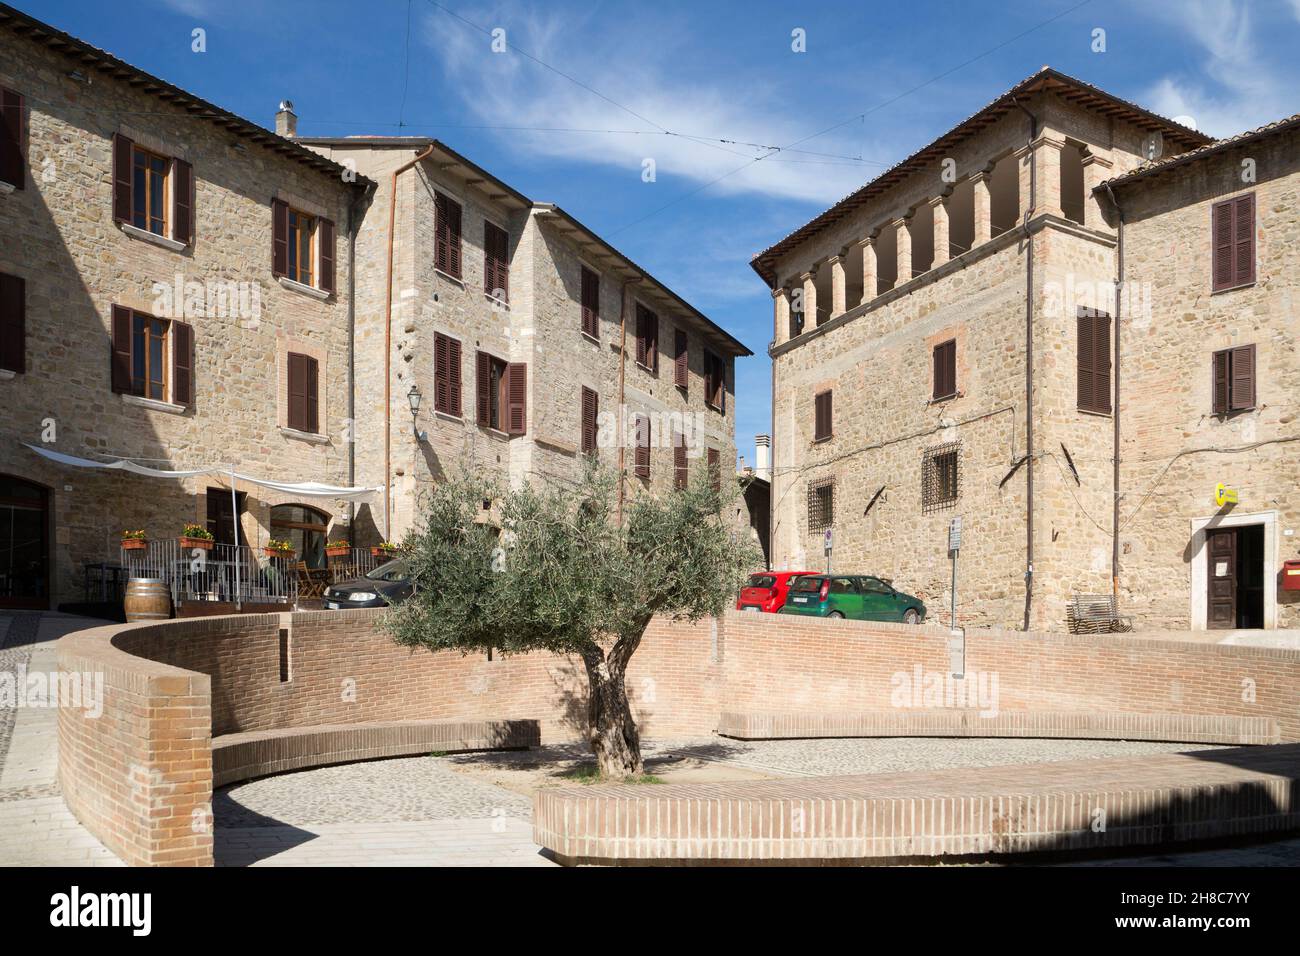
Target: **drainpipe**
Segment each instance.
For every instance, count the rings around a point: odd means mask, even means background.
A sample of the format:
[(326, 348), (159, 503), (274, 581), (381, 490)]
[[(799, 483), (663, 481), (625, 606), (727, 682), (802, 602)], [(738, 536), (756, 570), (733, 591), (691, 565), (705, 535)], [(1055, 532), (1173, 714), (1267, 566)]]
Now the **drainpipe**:
[(1113, 349), (1113, 382), (1114, 394), (1112, 411), (1113, 425), (1113, 477), (1112, 552), (1112, 580), (1113, 594), (1118, 602), (1120, 554), (1119, 527), (1120, 519), (1121, 477), (1120, 375), (1121, 371), (1121, 319), (1122, 297), (1125, 279), (1124, 248), (1124, 214), (1109, 184), (1106, 185), (1106, 191), (1117, 214), (1117, 237), (1116, 296), (1114, 310)]
[(620, 344), (618, 404), (618, 486), (617, 519), (618, 526), (622, 528), (622, 521), (625, 492), (625, 413), (624, 409), (625, 393), (626, 325), (626, 300), (628, 287), (642, 281), (640, 276), (623, 281), (620, 286)]
[(1034, 319), (1033, 300), (1034, 289), (1033, 270), (1033, 240), (1029, 225), (1036, 203), (1036, 154), (1033, 146), (1038, 130), (1038, 121), (1035, 115), (1012, 96), (1012, 103), (1030, 118), (1029, 154), (1031, 183), (1029, 208), (1024, 212), (1022, 223), (1026, 246), (1026, 291), (1025, 300), (1026, 352), (1026, 377), (1025, 381), (1026, 403), (1026, 547), (1025, 600), (1023, 628), (1027, 632), (1030, 628), (1034, 567), (1034, 417), (1033, 394), (1034, 350), (1033, 323)]
[[(355, 311), (356, 291), (355, 287), (356, 241), (362, 216), (361, 207), (371, 198), (375, 186), (371, 184), (358, 194), (354, 193), (348, 212), (348, 292), (347, 311), (348, 333), (348, 379), (347, 412), (350, 429), (348, 447), (348, 487), (356, 487), (356, 471), (355, 368)], [(349, 500), (348, 505), (348, 540), (350, 545), (355, 546), (356, 502)]]
[[(767, 569), (771, 570), (775, 562), (776, 531), (775, 510), (776, 496), (774, 492), (776, 473), (776, 435), (775, 418), (776, 372), (775, 359), (769, 353), (771, 377), (769, 444), (768, 482), (769, 494), (768, 506), (769, 507)], [(774, 331), (774, 341), (776, 336)]]
[(431, 142), (423, 152), (410, 161), (394, 170), (391, 177), (390, 202), (387, 232), (387, 259), (385, 288), (386, 298), (385, 321), (385, 378), (384, 389), (385, 425), (384, 448), (385, 472), (384, 495), (384, 540), (389, 540), (391, 532), (390, 526), (391, 516), (391, 343), (393, 258), (397, 180), (400, 174), (416, 166), (432, 153), (434, 146)]

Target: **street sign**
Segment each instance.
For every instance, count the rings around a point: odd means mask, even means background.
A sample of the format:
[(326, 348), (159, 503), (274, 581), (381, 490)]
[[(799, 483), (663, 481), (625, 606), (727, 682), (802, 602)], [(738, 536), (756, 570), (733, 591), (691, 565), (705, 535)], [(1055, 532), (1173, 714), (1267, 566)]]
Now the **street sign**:
[(962, 518), (958, 516), (951, 519), (949, 529), (948, 550), (951, 552), (957, 551), (961, 548), (962, 525)]
[(824, 533), (824, 551), (829, 554), (832, 549), (832, 543), (833, 539), (832, 530), (828, 528)]
[(1223, 483), (1216, 484), (1214, 500), (1215, 505), (1221, 507), (1227, 504), (1237, 504), (1239, 501), (1239, 496), (1237, 490), (1229, 488)]

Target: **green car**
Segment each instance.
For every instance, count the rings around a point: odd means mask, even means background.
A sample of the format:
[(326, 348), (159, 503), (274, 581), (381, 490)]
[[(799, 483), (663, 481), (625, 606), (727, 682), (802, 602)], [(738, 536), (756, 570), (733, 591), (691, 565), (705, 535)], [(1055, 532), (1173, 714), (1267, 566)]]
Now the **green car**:
[(920, 624), (926, 616), (926, 607), (920, 599), (895, 589), (889, 582), (873, 576), (859, 575), (805, 575), (795, 580), (789, 589), (785, 603), (778, 613), (807, 615), (822, 617), (897, 622)]

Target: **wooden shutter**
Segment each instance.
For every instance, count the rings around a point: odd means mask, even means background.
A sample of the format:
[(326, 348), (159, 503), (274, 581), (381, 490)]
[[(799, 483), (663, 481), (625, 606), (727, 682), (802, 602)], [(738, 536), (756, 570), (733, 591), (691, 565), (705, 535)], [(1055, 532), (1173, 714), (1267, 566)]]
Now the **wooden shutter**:
[(638, 303), (637, 308), (637, 362), (653, 373), (657, 373), (658, 367), (658, 348), (657, 344), (658, 324), (658, 315)]
[(0, 88), (0, 180), (9, 184), (20, 190), (25, 188), (25, 116), (24, 97), (15, 91)]
[(320, 432), (318, 401), (319, 390), (318, 375), (318, 363), (316, 359), (309, 357), (305, 357), (306, 377), (306, 397), (307, 401), (306, 414), (306, 431), (316, 433)]
[(25, 280), (21, 277), (0, 273), (0, 368), (17, 373), (25, 373)]
[(484, 222), (484, 247), (485, 257), (484, 280), (484, 292), (493, 297), (500, 289), (502, 301), (508, 301), (509, 257), (509, 237), (507, 232), (488, 220)]
[(706, 377), (706, 403), (720, 412), (725, 412), (725, 388), (726, 364), (724, 359), (710, 351), (706, 351), (705, 355)]
[(320, 218), (318, 222), (319, 270), (319, 289), (331, 294), (335, 292), (335, 276), (336, 248), (335, 225), (333, 221), (325, 218)]
[(461, 222), (462, 214), (460, 205), (442, 193), (435, 192), (435, 267), (441, 271), (456, 278), (461, 278)]
[(172, 320), (170, 326), (173, 353), (172, 402), (179, 405), (191, 406), (194, 402), (194, 339), (193, 328), (188, 324)]
[(1251, 345), (1231, 349), (1231, 361), (1230, 409), (1235, 411), (1254, 408), (1256, 403), (1255, 370), (1255, 346)]
[(638, 415), (636, 419), (636, 443), (634, 464), (636, 477), (650, 478), (650, 458), (651, 424), (648, 416)]
[(459, 340), (447, 338), (448, 396), (449, 402), (447, 410), (449, 414), (459, 417), (463, 415), (462, 398), (462, 364), (461, 344)]
[(191, 164), (181, 159), (172, 159), (172, 192), (173, 202), (172, 239), (189, 245), (194, 241), (194, 187), (193, 170)]
[(598, 394), (593, 390), (583, 386), (581, 400), (581, 448), (583, 453), (591, 454), (597, 451)]
[(712, 488), (715, 492), (720, 490), (721, 486), (720, 453), (718, 449), (713, 448), (709, 448), (707, 454), (707, 464)]
[(306, 395), (307, 385), (306, 356), (291, 352), (287, 355), (288, 427), (300, 431), (307, 431), (307, 400)]
[(832, 437), (832, 391), (828, 391), (815, 395), (815, 433), (814, 440), (819, 441)]
[(273, 198), (272, 203), (273, 233), (273, 248), (272, 267), (274, 276), (286, 276), (288, 272), (288, 223), (289, 209), (288, 204), (281, 200)]
[(950, 340), (934, 347), (933, 354), (933, 391), (932, 398), (936, 400), (950, 397), (956, 393), (956, 340)]
[(658, 344), (658, 317), (656, 313), (650, 312), (648, 316), (648, 330), (649, 334), (646, 346), (647, 352), (647, 365), (653, 373), (657, 374), (659, 353)]
[(527, 416), (527, 363), (509, 363), (506, 368), (507, 416), (506, 430), (508, 434), (521, 435), (526, 434)]
[(687, 332), (678, 329), (675, 333), (675, 356), (674, 373), (675, 385), (684, 389), (688, 389), (689, 377), (689, 342)]
[(599, 338), (599, 276), (584, 266), (581, 271), (581, 291), (582, 331), (594, 338)]
[(111, 308), (111, 388), (114, 393), (130, 393), (132, 386), (132, 311), (125, 307), (114, 305)]
[(451, 383), (451, 345), (453, 340), (439, 333), (435, 333), (435, 365), (434, 406), (436, 411), (452, 414)]
[(1213, 401), (1213, 413), (1218, 414), (1226, 414), (1229, 409), (1230, 371), (1230, 350), (1215, 352), (1213, 356), (1213, 383), (1212, 387)]
[(683, 434), (675, 431), (673, 438), (674, 468), (674, 488), (683, 489), (688, 486), (688, 470), (687, 451)]
[(491, 358), (487, 353), (480, 351), (476, 355), (476, 387), (477, 409), (477, 424), (485, 426), (491, 426), (490, 416)]
[(1110, 319), (1109, 314), (1080, 310), (1077, 317), (1077, 362), (1076, 405), (1081, 410), (1110, 414), (1112, 409), (1111, 392)]
[(133, 215), (133, 141), (121, 134), (115, 134), (113, 138), (113, 221), (130, 223)]
[(1212, 208), (1212, 291), (1219, 291), (1253, 283), (1256, 277), (1255, 260), (1255, 197), (1253, 193), (1216, 203)]
[(643, 366), (647, 366), (647, 329), (646, 310), (638, 304), (636, 313), (637, 322), (636, 327), (636, 362)]

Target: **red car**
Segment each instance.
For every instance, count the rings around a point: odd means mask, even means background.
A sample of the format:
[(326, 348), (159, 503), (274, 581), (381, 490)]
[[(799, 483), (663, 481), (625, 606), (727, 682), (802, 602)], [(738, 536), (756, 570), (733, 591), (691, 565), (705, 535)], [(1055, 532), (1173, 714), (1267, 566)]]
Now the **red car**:
[(752, 574), (746, 586), (741, 589), (735, 608), (740, 610), (775, 613), (784, 605), (790, 584), (796, 578), (810, 572), (798, 571), (773, 571)]

